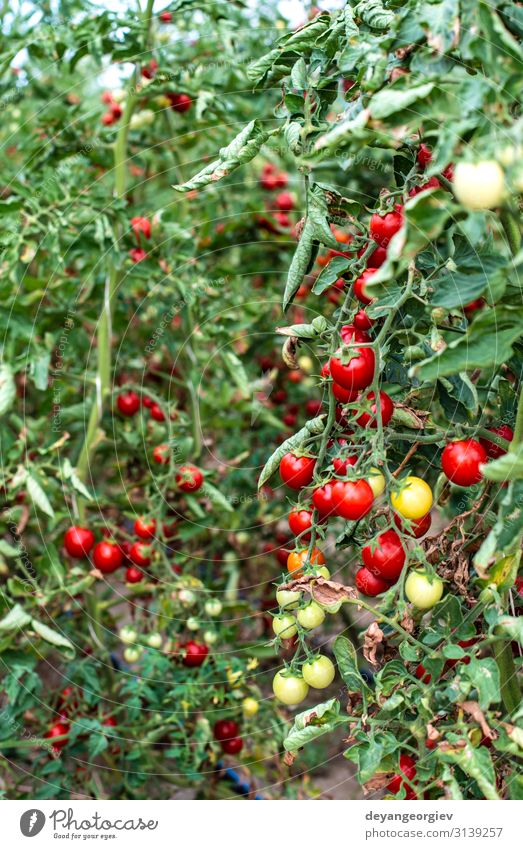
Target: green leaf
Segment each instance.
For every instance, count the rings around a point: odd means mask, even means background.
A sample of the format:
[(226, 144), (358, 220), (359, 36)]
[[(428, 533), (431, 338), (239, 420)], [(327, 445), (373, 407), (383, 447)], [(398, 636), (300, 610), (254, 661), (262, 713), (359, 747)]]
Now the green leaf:
[(495, 282), (499, 271), (506, 266), (506, 259), (498, 254), (487, 254), (470, 251), (467, 255), (458, 259), (455, 255), (446, 265), (429, 283), (434, 290), (431, 300), (434, 305), (447, 308), (462, 307), (479, 297), (488, 289), (487, 294), (490, 300), (495, 300), (501, 293), (499, 283)]
[(36, 619), (32, 619), (31, 622), (32, 627), (39, 636), (47, 642), (65, 651), (63, 652), (70, 657), (74, 657), (75, 653), (75, 649), (70, 640), (57, 631), (53, 629)]
[(206, 481), (201, 489), (201, 493), (206, 496), (215, 504), (227, 512), (234, 512), (234, 509), (229, 500), (215, 487)]
[(11, 407), (16, 396), (16, 387), (12, 370), (7, 364), (2, 364), (0, 367), (0, 415), (5, 414)]
[(16, 630), (24, 627), (31, 622), (31, 618), (18, 603), (11, 610), (0, 622), (0, 632), (4, 633)]
[(403, 110), (420, 100), (428, 96), (434, 88), (434, 83), (430, 82), (413, 86), (410, 77), (406, 79), (401, 77), (397, 84), (390, 85), (375, 94), (370, 102), (369, 107), (372, 118), (377, 119), (387, 118), (395, 113)]
[(273, 453), (265, 465), (260, 475), (258, 483), (259, 490), (272, 476), (278, 467), (283, 456), (288, 452), (298, 448), (303, 444), (304, 440), (323, 432), (324, 428), (324, 416), (323, 415), (310, 420), (296, 433), (283, 442)]
[(321, 295), (324, 291), (335, 283), (339, 278), (349, 267), (351, 263), (351, 259), (340, 256), (334, 256), (322, 270), (316, 279), (312, 288), (312, 293), (316, 295)]
[(70, 482), (74, 489), (78, 492), (87, 500), (92, 501), (93, 497), (81, 479), (77, 475), (68, 458), (63, 461), (62, 471), (64, 478)]
[(512, 640), (518, 642), (523, 647), (523, 617), (520, 616), (516, 617), (502, 615), (495, 624), (494, 629), (494, 633), (499, 634), (506, 634)]
[(30, 363), (29, 374), (33, 381), (36, 388), (41, 391), (47, 390), (48, 386), (48, 380), (49, 368), (51, 360), (51, 354), (45, 351), (32, 356)]
[(474, 557), (474, 564), (482, 570), (486, 570), (490, 564), (501, 557), (510, 554), (513, 547), (519, 549), (521, 536), (523, 532), (523, 482), (518, 480), (510, 484), (499, 505), (497, 520)]
[(338, 722), (340, 710), (340, 704), (337, 699), (333, 698), (297, 715), (294, 719), (294, 723), (283, 744), (286, 751), (295, 751), (315, 739), (334, 730)]
[(301, 284), (313, 257), (314, 237), (313, 239), (314, 225), (308, 218), (305, 224), (298, 244), (289, 268), (283, 299), (283, 310), (285, 311), (292, 301)]
[(0, 539), (0, 554), (1, 554), (7, 557), (16, 557), (20, 556), (21, 552), (19, 548), (11, 545), (4, 539)]
[(370, 689), (359, 672), (356, 650), (348, 638), (341, 635), (335, 639), (333, 646), (333, 650), (341, 677), (350, 692), (359, 692)]
[(395, 15), (393, 11), (385, 8), (382, 0), (360, 0), (353, 9), (353, 13), (356, 18), (359, 18), (370, 27), (377, 29), (388, 29), (395, 19)]
[(489, 480), (500, 482), (523, 479), (523, 446), (519, 445), (497, 459), (489, 462), (483, 468), (483, 476)]
[(478, 694), (477, 700), (482, 710), (486, 709), (493, 703), (497, 703), (501, 700), (499, 670), (494, 658), (487, 657), (480, 660), (471, 657), (470, 663), (464, 668), (462, 674), (468, 678), (476, 689)]
[(500, 800), (496, 788), (496, 780), (494, 768), (488, 749), (481, 746), (475, 749), (468, 740), (465, 748), (450, 750), (444, 752), (438, 751), (438, 755), (443, 762), (453, 763), (460, 767), (469, 777), (475, 780), (479, 788), (487, 799), (492, 800)]
[(26, 480), (26, 484), (28, 491), (33, 503), (43, 512), (50, 517), (53, 518), (55, 514), (50, 502), (40, 483), (30, 474), (28, 474)]

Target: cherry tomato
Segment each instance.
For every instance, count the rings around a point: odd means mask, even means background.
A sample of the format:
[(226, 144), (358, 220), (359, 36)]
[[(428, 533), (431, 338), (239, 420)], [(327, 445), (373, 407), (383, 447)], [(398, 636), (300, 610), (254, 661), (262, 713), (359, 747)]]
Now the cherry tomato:
[(296, 616), (297, 620), (302, 627), (307, 630), (315, 629), (321, 625), (325, 618), (325, 611), (316, 601), (312, 600), (307, 604), (298, 610)]
[(71, 557), (78, 558), (87, 557), (95, 542), (95, 538), (93, 533), (90, 529), (79, 526), (72, 526), (64, 533), (64, 546), (67, 552)]
[(347, 474), (348, 468), (355, 465), (358, 459), (358, 455), (350, 455), (344, 458), (333, 458), (332, 464), (335, 472), (338, 476), (343, 476)]
[(427, 533), (431, 526), (432, 519), (430, 511), (429, 513), (417, 520), (411, 520), (411, 531), (407, 530), (399, 515), (394, 514), (394, 521), (397, 527), (406, 535), (419, 539)]
[(350, 390), (360, 390), (364, 389), (371, 384), (374, 377), (375, 363), (375, 356), (372, 348), (359, 346), (351, 344), (349, 350), (352, 358), (345, 363), (343, 362), (344, 352), (340, 350), (338, 352), (341, 356), (332, 356), (329, 362), (330, 370), (333, 380), (344, 388)]
[(195, 466), (189, 464), (180, 467), (175, 479), (178, 486), (183, 492), (194, 492), (200, 489), (204, 480), (202, 472)]
[(127, 583), (133, 584), (141, 582), (143, 580), (144, 576), (143, 572), (136, 566), (129, 566), (126, 570), (126, 576), (125, 578)]
[(93, 562), (96, 568), (105, 574), (109, 574), (120, 568), (123, 562), (123, 554), (119, 545), (106, 541), (101, 541), (94, 546), (93, 555)]
[(313, 478), (314, 470), (316, 462), (316, 458), (306, 457), (299, 457), (289, 452), (283, 456), (279, 468), (281, 478), (284, 484), (293, 489), (299, 489), (310, 484)]
[(154, 402), (150, 408), (150, 414), (152, 418), (156, 421), (161, 422), (165, 420), (165, 415), (159, 405)]
[(371, 509), (374, 498), (372, 490), (367, 481), (361, 479), (354, 481), (337, 481), (333, 486), (333, 491), (332, 495), (333, 501), (337, 515), (349, 520), (357, 521), (364, 517)]
[[(361, 427), (366, 427), (377, 428), (377, 405), (375, 401), (375, 393), (372, 391), (366, 395), (366, 400), (372, 402), (370, 405), (370, 412), (364, 411), (356, 420)], [(385, 426), (390, 422), (394, 411), (394, 403), (388, 394), (382, 391), (379, 391), (380, 408), (381, 412), (382, 425)]]
[(281, 590), (277, 590), (276, 595), (276, 599), (280, 607), (285, 610), (292, 610), (297, 608), (301, 598), (301, 594), (299, 591)]
[(463, 309), (468, 320), (472, 321), (474, 313), (479, 310), (486, 306), (486, 301), (484, 298), (480, 297), (466, 304)]
[(396, 581), (400, 575), (406, 560), (406, 555), (400, 538), (396, 531), (390, 529), (379, 535), (370, 545), (366, 545), (362, 550), (362, 556), (363, 564), (376, 576), (390, 582)]
[(355, 576), (355, 583), (358, 590), (363, 594), (370, 597), (374, 597), (384, 592), (390, 588), (391, 584), (387, 581), (374, 575), (367, 567), (363, 566), (357, 572)]
[(135, 392), (129, 391), (118, 395), (117, 402), (117, 406), (119, 411), (123, 416), (130, 417), (134, 416), (140, 408), (140, 398)]
[(369, 317), (367, 313), (364, 309), (360, 309), (355, 315), (353, 319), (354, 326), (359, 330), (363, 331), (367, 331), (374, 325), (375, 321)]
[(425, 143), (421, 143), (418, 150), (417, 155), (417, 161), (421, 169), (424, 170), (428, 164), (432, 161), (432, 154), (430, 149)]
[(150, 519), (147, 521), (142, 517), (138, 517), (134, 523), (134, 531), (137, 536), (144, 540), (150, 539), (154, 537), (156, 530), (156, 519)]
[(331, 385), (331, 390), (336, 399), (341, 403), (345, 404), (350, 403), (356, 400), (358, 396), (358, 390), (350, 390), (346, 389), (334, 381), (333, 381)]
[(259, 709), (259, 702), (252, 697), (245, 697), (242, 702), (242, 707), (243, 713), (245, 717), (250, 718), (254, 716), (258, 713)]
[(432, 678), (431, 674), (427, 672), (424, 666), (420, 663), (417, 667), (415, 671), (415, 677), (420, 680), (425, 684), (429, 684)]
[(335, 512), (335, 508), (332, 497), (333, 487), (333, 482), (328, 482), (322, 486), (315, 489), (312, 494), (312, 501), (314, 506), (317, 510), (321, 517), (327, 517)]
[(505, 177), (502, 167), (494, 160), (485, 160), (477, 163), (461, 162), (456, 165), (452, 182), (455, 196), (460, 203), (467, 208), (472, 210), (485, 209), (492, 209), (500, 205), (505, 195)]
[(373, 299), (368, 297), (365, 290), (365, 285), (371, 277), (375, 274), (377, 270), (376, 268), (368, 267), (356, 280), (353, 287), (354, 295), (362, 304), (367, 305), (372, 303)]
[(165, 444), (157, 445), (153, 450), (153, 458), (156, 463), (160, 464), (165, 465), (169, 463), (169, 459), (170, 451), (169, 446)]
[(348, 344), (352, 342), (367, 342), (371, 340), (367, 332), (359, 329), (353, 324), (342, 325), (340, 332), (340, 336), (343, 343)]
[(378, 497), (384, 492), (386, 485), (385, 477), (377, 467), (371, 467), (370, 474), (366, 479), (372, 491), (375, 499)]
[[(387, 257), (387, 253), (386, 248), (381, 246), (377, 246), (367, 259), (367, 267), (376, 269), (380, 267), (385, 261)], [(358, 257), (361, 257), (365, 252), (368, 246), (367, 244), (358, 251)]]
[[(496, 459), (507, 453), (506, 450), (485, 438), (480, 438), (480, 442), (487, 453), (488, 457), (492, 459)], [(487, 429), (491, 432), (505, 439), (509, 442), (512, 441), (514, 434), (512, 428), (505, 424)]]
[(481, 465), (487, 462), (487, 453), (484, 447), (477, 441), (473, 439), (467, 439), (448, 443), (442, 453), (441, 461), (443, 470), (448, 479), (458, 485), (465, 487), (478, 483), (482, 478)]
[(182, 660), (183, 665), (187, 667), (198, 667), (203, 664), (209, 652), (207, 645), (190, 640), (183, 646), (184, 652)]
[(283, 639), (289, 639), (297, 633), (297, 626), (295, 617), (289, 614), (282, 614), (284, 615), (275, 616), (272, 621), (272, 626), (274, 634), (281, 637)]
[(292, 195), (288, 192), (281, 192), (276, 196), (275, 201), (275, 205), (277, 209), (283, 212), (288, 212), (293, 210), (295, 205), (294, 199)]
[(424, 610), (430, 609), (438, 603), (443, 594), (444, 585), (440, 578), (436, 577), (431, 581), (423, 569), (411, 571), (408, 576), (405, 582), (405, 595), (412, 604), (419, 609)]
[(335, 668), (330, 658), (323, 655), (319, 655), (305, 662), (302, 667), (302, 674), (305, 681), (308, 685), (316, 689), (323, 689), (329, 686), (335, 678)]
[(310, 534), (308, 534), (304, 533), (312, 528), (312, 512), (308, 510), (291, 511), (288, 518), (288, 520), (290, 529), (295, 536), (298, 536), (303, 533), (304, 534), (301, 538), (304, 543), (310, 539)]
[(129, 558), (136, 566), (145, 567), (149, 565), (151, 561), (151, 546), (140, 542), (135, 542), (131, 547), (129, 553)]
[(243, 747), (243, 741), (241, 737), (235, 737), (228, 740), (223, 741), (221, 744), (222, 751), (226, 754), (232, 755), (236, 755), (240, 753)]
[(231, 719), (222, 719), (215, 722), (213, 730), (215, 741), (221, 742), (232, 739), (238, 735), (239, 729), (237, 722)]
[(286, 705), (296, 705), (302, 702), (306, 697), (309, 690), (309, 686), (302, 677), (290, 674), (283, 671), (278, 671), (274, 677), (272, 686), (274, 694), (279, 701)]
[(149, 239), (151, 235), (151, 222), (146, 218), (142, 216), (138, 216), (131, 218), (130, 224), (134, 234), (137, 238), (138, 243), (140, 240), (140, 233), (147, 239)]
[[(301, 550), (292, 552), (288, 555), (287, 564), (287, 568), (290, 573), (297, 573), (297, 575), (301, 574), (301, 570), (307, 560), (308, 550), (306, 548)], [(312, 550), (309, 563), (315, 565), (325, 565), (326, 562), (323, 553), (316, 547)]]
[(403, 223), (403, 216), (402, 212), (398, 210), (394, 210), (382, 216), (375, 212), (371, 217), (369, 228), (369, 236), (382, 247), (386, 247), (395, 233), (399, 231)]
[(394, 510), (404, 518), (411, 520), (417, 520), (423, 518), (430, 510), (432, 506), (433, 500), (432, 490), (428, 484), (420, 478), (415, 476), (407, 476), (401, 483), (402, 489), (391, 493), (391, 502)]
[(191, 108), (192, 104), (192, 100), (190, 96), (186, 94), (182, 93), (169, 93), (167, 96), (170, 101), (171, 105), (171, 109), (179, 113), (183, 113), (187, 111)]
[(59, 721), (52, 724), (49, 729), (44, 735), (44, 738), (54, 740), (55, 738), (65, 736), (64, 740), (58, 740), (52, 744), (52, 750), (55, 755), (59, 753), (62, 748), (68, 743), (67, 735), (69, 734), (70, 727), (69, 723)]
[(407, 795), (410, 789), (411, 795), (413, 792), (405, 782), (405, 777), (410, 783), (416, 777), (416, 761), (410, 756), (406, 754), (400, 754), (399, 761), (399, 766), (400, 774), (396, 774), (387, 785), (389, 792), (393, 794), (397, 794), (402, 786), (406, 788)]

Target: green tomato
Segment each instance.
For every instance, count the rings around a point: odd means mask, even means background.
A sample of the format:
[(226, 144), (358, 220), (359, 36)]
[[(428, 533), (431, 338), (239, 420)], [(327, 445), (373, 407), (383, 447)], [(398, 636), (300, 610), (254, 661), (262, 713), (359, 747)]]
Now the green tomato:
[(280, 608), (288, 610), (295, 609), (298, 605), (301, 598), (301, 593), (297, 591), (277, 590), (276, 595), (276, 599), (280, 607)]
[(259, 709), (259, 702), (252, 697), (245, 697), (242, 702), (242, 708), (244, 716), (248, 718), (252, 717), (258, 713)]
[(125, 644), (129, 645), (135, 643), (138, 638), (138, 634), (136, 630), (131, 626), (125, 626), (120, 629), (119, 633), (119, 637), (121, 641)]
[(206, 614), (211, 617), (216, 617), (220, 615), (223, 609), (222, 604), (218, 599), (211, 599), (206, 602), (204, 608)]
[(303, 677), (307, 684), (316, 689), (322, 689), (328, 687), (334, 679), (335, 675), (335, 667), (331, 660), (325, 656), (320, 655), (303, 664), (302, 671)]
[(330, 579), (331, 574), (330, 573), (329, 569), (325, 566), (317, 566), (315, 569), (313, 574), (316, 576), (320, 576), (326, 579), (326, 580)]
[(136, 646), (128, 646), (125, 650), (123, 655), (124, 659), (127, 663), (133, 663), (138, 661), (141, 655), (141, 649)]
[(410, 602), (419, 609), (424, 610), (430, 609), (436, 605), (442, 597), (444, 586), (442, 580), (436, 576), (431, 582), (424, 570), (416, 570), (410, 572), (405, 582), (405, 594)]
[(300, 625), (307, 630), (311, 630), (321, 625), (325, 618), (325, 611), (318, 603), (313, 600), (304, 607), (298, 610), (297, 615), (297, 619)]
[(203, 634), (203, 638), (204, 642), (208, 645), (213, 645), (217, 642), (218, 638), (217, 632), (211, 629), (207, 629)]
[(200, 627), (200, 623), (196, 617), (189, 617), (186, 622), (186, 626), (189, 630), (193, 631), (197, 631)]
[(303, 678), (298, 676), (289, 674), (279, 671), (274, 677), (272, 686), (274, 694), (279, 701), (286, 705), (296, 705), (303, 701), (306, 697), (310, 686), (305, 682)]
[(455, 167), (452, 183), (454, 193), (460, 203), (467, 208), (475, 210), (482, 209), (493, 209), (501, 204), (505, 195), (505, 175), (500, 165), (495, 160), (484, 160), (476, 163), (460, 162)]
[(273, 618), (272, 625), (274, 633), (278, 636), (280, 636), (284, 639), (288, 639), (294, 636), (297, 632), (296, 620), (295, 617), (289, 614), (282, 614)]
[(196, 594), (192, 590), (183, 588), (179, 592), (178, 597), (180, 602), (186, 606), (191, 606), (195, 604), (197, 600)]
[(163, 641), (161, 634), (157, 633), (151, 633), (147, 638), (146, 642), (148, 646), (152, 648), (159, 649), (162, 647)]

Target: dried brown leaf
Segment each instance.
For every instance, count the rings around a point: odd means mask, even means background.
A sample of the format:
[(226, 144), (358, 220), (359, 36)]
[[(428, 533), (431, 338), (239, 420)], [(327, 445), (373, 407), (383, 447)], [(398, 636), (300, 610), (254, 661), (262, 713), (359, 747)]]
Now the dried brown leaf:
[(469, 714), (480, 727), (484, 737), (493, 740), (497, 738), (496, 732), (490, 728), (481, 709), (477, 702), (472, 701), (461, 702), (461, 706), (464, 711)]
[(365, 633), (364, 637), (363, 654), (366, 660), (373, 666), (378, 666), (380, 661), (378, 655), (382, 656), (384, 648), (384, 634), (378, 625), (376, 621), (373, 621)]
[(322, 577), (318, 577), (307, 575), (291, 581), (279, 587), (283, 589), (308, 592), (314, 600), (323, 605), (330, 605), (346, 599), (357, 599), (358, 597), (356, 590), (334, 581), (328, 580)]

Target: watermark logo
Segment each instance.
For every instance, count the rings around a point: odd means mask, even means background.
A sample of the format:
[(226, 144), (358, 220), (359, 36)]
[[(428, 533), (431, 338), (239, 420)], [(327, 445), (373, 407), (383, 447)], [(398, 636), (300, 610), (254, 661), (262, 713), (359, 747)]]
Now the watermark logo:
[(35, 809), (30, 809), (22, 814), (20, 821), (20, 829), (23, 835), (27, 837), (33, 837), (40, 833), (45, 823), (46, 819), (45, 815), (41, 810)]

